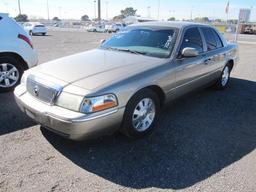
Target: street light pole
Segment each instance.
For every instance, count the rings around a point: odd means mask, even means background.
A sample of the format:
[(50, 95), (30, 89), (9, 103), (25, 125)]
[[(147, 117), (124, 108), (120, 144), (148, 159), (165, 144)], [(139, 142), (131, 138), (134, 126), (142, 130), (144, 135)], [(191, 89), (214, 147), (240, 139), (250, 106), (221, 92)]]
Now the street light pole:
[(47, 1), (47, 16), (49, 22), (49, 7), (48, 0)]
[(94, 2), (94, 19), (96, 19), (96, 0), (92, 1)]
[(101, 0), (98, 0), (98, 20), (101, 21)]
[(158, 0), (158, 14), (157, 17), (159, 21), (160, 11), (160, 0)]
[(151, 18), (151, 10), (150, 12), (151, 7), (149, 5), (147, 8), (148, 14), (148, 18)]
[(21, 11), (20, 0), (18, 0), (18, 5), (19, 11), (19, 15), (21, 15)]
[(106, 1), (105, 4), (106, 2), (106, 20), (108, 20), (108, 3), (110, 2)]

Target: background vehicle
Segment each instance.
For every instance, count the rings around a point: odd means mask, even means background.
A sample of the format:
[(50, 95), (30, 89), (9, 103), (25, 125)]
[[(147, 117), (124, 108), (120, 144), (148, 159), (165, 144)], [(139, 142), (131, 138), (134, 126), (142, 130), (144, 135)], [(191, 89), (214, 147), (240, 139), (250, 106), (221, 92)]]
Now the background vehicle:
[(8, 91), (14, 88), (20, 81), (22, 75), (25, 70), (36, 65), (38, 61), (37, 55), (32, 45), (31, 38), (22, 27), (13, 20), (14, 19), (9, 18), (7, 14), (0, 14), (0, 72), (0, 91)]
[(127, 26), (124, 24), (119, 23), (115, 24), (109, 24), (105, 26), (107, 32), (111, 33), (112, 32), (117, 32), (122, 30)]
[(46, 27), (43, 24), (35, 22), (27, 22), (23, 24), (25, 31), (26, 31), (31, 35), (39, 35), (39, 34), (44, 36), (45, 34), (46, 36), (47, 31)]
[(256, 25), (249, 25), (245, 27), (244, 32), (246, 34), (256, 34)]
[(23, 82), (15, 90), (16, 101), (22, 110), (32, 118), (50, 130), (71, 139), (83, 139), (87, 137), (93, 137), (104, 134), (111, 134), (119, 128), (127, 136), (133, 138), (142, 137), (153, 131), (159, 118), (161, 108), (168, 102), (183, 95), (202, 87), (214, 85), (216, 89), (224, 89), (228, 86), (230, 74), (238, 59), (236, 44), (228, 44), (219, 32), (210, 26), (183, 22), (154, 22), (134, 25), (114, 35), (103, 43), (99, 48), (46, 63), (26, 72), (23, 77)]
[(102, 33), (106, 32), (105, 26), (103, 25), (98, 24), (96, 25), (92, 25), (88, 26), (87, 31), (90, 32), (98, 32)]

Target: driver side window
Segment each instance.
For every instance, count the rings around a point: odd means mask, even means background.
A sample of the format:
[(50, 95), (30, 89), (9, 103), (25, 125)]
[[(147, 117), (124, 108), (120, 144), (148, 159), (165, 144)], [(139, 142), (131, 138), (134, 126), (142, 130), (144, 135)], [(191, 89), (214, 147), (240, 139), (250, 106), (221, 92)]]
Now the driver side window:
[(192, 27), (194, 28), (190, 28), (186, 30), (182, 41), (180, 52), (181, 53), (184, 48), (189, 47), (194, 48), (200, 53), (204, 52), (203, 51), (203, 43), (200, 32), (199, 31), (196, 27)]

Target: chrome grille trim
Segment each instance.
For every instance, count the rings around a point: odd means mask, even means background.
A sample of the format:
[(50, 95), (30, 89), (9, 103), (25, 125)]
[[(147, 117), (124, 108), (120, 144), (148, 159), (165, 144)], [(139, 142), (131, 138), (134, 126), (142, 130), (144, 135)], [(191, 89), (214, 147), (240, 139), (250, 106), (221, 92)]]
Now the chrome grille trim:
[(57, 97), (58, 97), (62, 90), (63, 89), (62, 86), (58, 85), (55, 84), (44, 79), (37, 77), (33, 75), (29, 75), (27, 79), (26, 87), (29, 94), (30, 94), (37, 99), (46, 103), (52, 105), (54, 104)]

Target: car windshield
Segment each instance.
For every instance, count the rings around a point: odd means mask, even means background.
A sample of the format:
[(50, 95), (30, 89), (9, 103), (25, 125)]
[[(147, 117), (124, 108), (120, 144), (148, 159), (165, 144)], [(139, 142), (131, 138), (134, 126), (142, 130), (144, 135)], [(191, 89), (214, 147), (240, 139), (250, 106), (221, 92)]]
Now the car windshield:
[(34, 27), (46, 27), (43, 25), (37, 25)]
[(107, 49), (117, 51), (124, 51), (132, 53), (141, 54), (154, 57), (164, 58), (169, 57), (173, 49), (176, 39), (177, 33), (177, 29), (171, 28), (162, 29), (156, 28), (128, 28), (116, 34), (102, 44), (100, 48), (103, 49)]

